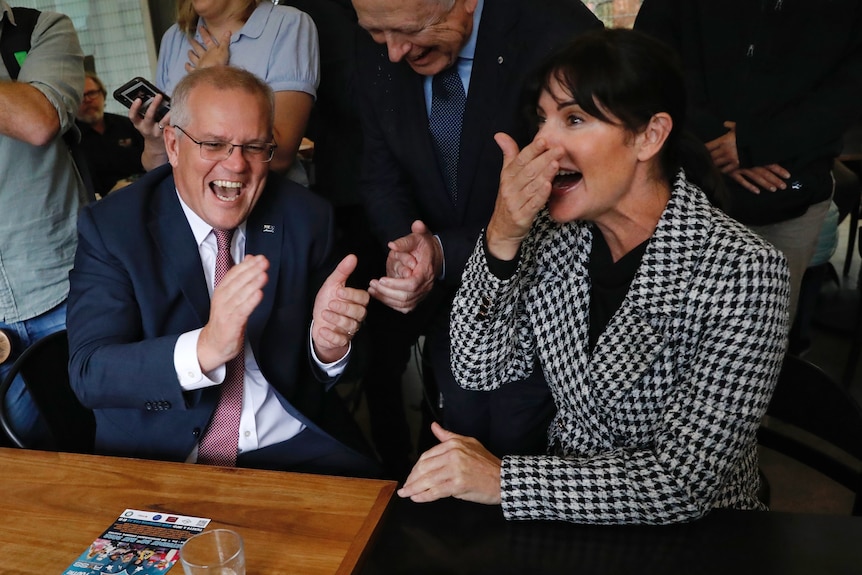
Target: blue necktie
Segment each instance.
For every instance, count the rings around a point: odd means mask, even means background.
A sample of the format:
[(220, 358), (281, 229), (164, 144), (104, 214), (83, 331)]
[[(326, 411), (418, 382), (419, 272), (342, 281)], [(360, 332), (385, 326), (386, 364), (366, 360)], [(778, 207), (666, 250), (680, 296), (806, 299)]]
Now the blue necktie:
[(432, 82), (432, 104), (429, 119), (429, 127), (434, 143), (440, 169), (447, 189), (453, 202), (457, 203), (457, 180), (461, 130), (466, 98), (464, 88), (458, 72), (456, 64), (434, 76)]

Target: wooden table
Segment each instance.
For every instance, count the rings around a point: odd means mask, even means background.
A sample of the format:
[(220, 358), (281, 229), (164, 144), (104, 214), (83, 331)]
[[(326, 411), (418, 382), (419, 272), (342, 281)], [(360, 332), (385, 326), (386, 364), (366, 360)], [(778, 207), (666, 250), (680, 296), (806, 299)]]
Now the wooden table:
[[(353, 573), (359, 566), (396, 486), (395, 482), (183, 464), (121, 458), (0, 448), (0, 511), (0, 571), (6, 575), (41, 573), (61, 573), (127, 508), (211, 518), (209, 529), (225, 527), (238, 531), (245, 540), (248, 575)], [(170, 572), (181, 572), (178, 564)]]

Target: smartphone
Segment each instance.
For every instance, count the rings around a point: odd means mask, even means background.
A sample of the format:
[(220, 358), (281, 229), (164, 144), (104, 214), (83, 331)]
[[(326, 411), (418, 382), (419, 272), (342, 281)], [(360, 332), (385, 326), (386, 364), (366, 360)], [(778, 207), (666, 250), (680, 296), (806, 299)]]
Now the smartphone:
[(135, 99), (140, 98), (143, 104), (138, 115), (144, 116), (156, 95), (161, 94), (163, 98), (156, 112), (155, 119), (158, 123), (170, 110), (170, 98), (147, 80), (141, 77), (136, 77), (123, 85), (113, 92), (114, 98), (128, 108), (131, 107)]

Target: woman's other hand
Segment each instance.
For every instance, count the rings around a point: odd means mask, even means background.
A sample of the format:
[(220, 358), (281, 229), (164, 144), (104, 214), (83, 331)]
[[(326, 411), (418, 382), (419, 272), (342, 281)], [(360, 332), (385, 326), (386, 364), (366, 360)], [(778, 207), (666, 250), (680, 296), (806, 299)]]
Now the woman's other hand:
[(536, 215), (547, 202), (552, 188), (552, 182), (559, 169), (559, 161), (564, 151), (560, 148), (551, 148), (543, 138), (538, 138), (520, 151), (514, 139), (504, 133), (497, 133), (494, 138), (504, 155), (499, 188), (494, 211), (486, 231), (489, 252), (500, 260), (512, 260), (516, 255), (521, 243), (528, 233)]

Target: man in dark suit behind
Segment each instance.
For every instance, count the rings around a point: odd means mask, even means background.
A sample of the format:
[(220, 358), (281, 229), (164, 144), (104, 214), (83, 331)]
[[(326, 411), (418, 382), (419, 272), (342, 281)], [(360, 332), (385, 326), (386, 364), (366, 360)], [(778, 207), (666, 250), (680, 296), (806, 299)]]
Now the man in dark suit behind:
[(337, 474), (374, 475), (375, 464), (361, 453), (361, 436), (333, 393), (326, 393), (347, 364), (351, 341), (365, 316), (368, 293), (343, 286), (356, 264), (355, 256), (347, 256), (329, 276), (332, 224), (331, 206), (299, 186), (267, 173), (273, 150), (273, 98), (269, 87), (248, 72), (228, 67), (213, 67), (191, 73), (175, 89), (172, 114), (163, 120), (169, 164), (152, 171), (132, 186), (84, 210), (79, 217), (79, 245), (71, 278), (68, 320), (71, 382), (82, 403), (95, 411), (97, 422), (96, 450), (104, 454)]
[[(400, 381), (413, 341), (425, 333), (425, 359), (442, 397), (444, 427), (479, 439), (495, 454), (544, 452), (547, 426), (554, 409), (539, 369), (530, 380), (484, 396), (458, 388), (449, 368), (448, 326), (451, 303), (467, 258), (491, 214), (497, 193), (503, 155), (492, 138), (497, 131), (512, 134), (523, 145), (529, 141), (530, 127), (523, 121), (519, 101), (523, 82), (541, 58), (576, 34), (602, 25), (579, 0), (353, 0), (360, 24), (372, 37), (360, 43), (356, 64), (365, 148), (359, 189), (377, 238), (389, 247), (385, 277), (371, 282), (368, 326), (372, 348), (365, 380), (375, 440), (378, 444), (400, 409)], [(467, 94), (462, 119), (447, 122), (460, 128), (460, 146), (455, 162), (439, 159), (430, 131), (435, 78), (454, 68)], [(443, 173), (454, 174), (447, 185)]]

